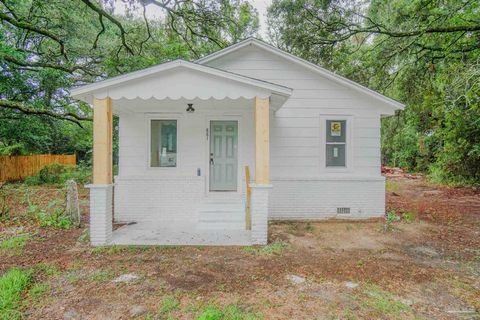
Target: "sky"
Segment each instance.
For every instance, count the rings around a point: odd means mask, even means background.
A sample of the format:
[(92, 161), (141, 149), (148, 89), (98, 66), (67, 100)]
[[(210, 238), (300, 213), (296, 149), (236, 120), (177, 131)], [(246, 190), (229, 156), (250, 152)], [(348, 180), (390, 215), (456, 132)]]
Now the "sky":
[[(259, 31), (260, 35), (264, 38), (266, 38), (267, 32), (267, 24), (266, 20), (267, 7), (271, 4), (272, 0), (246, 0), (249, 2), (257, 9), (259, 16), (259, 22), (260, 26)], [(147, 6), (147, 10), (146, 14), (148, 19), (153, 19), (157, 18), (162, 17), (162, 10), (157, 6), (151, 4)], [(120, 0), (116, 0), (115, 5), (115, 13), (121, 14), (125, 12), (125, 4)]]

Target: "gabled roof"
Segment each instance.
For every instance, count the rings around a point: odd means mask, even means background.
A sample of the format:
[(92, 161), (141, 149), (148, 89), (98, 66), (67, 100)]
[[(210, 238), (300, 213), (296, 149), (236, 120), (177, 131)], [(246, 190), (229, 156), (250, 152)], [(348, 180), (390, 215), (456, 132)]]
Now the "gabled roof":
[(293, 62), (319, 74), (322, 76), (347, 87), (356, 90), (380, 101), (396, 109), (404, 109), (405, 105), (404, 104), (359, 84), (353, 81), (328, 70), (282, 50), (264, 42), (264, 41), (251, 37), (228, 47), (208, 55), (195, 61), (197, 63), (204, 64), (221, 57), (240, 49), (250, 45), (263, 49), (269, 52)]
[[(246, 87), (270, 92), (283, 97), (287, 97), (291, 95), (292, 89), (284, 86), (222, 70), (179, 59), (137, 71), (111, 78), (105, 80), (71, 89), (70, 92), (73, 97), (91, 102), (93, 96), (105, 96), (105, 92), (111, 92), (130, 82), (132, 86), (139, 81), (147, 81), (152, 77), (157, 76), (161, 76), (164, 72), (178, 68), (183, 68), (189, 71), (195, 71), (204, 76), (209, 76), (215, 79), (221, 80), (221, 83), (242, 85)], [(157, 92), (153, 92), (150, 96), (161, 95)], [(180, 83), (176, 85), (180, 87), (185, 83)], [(142, 98), (149, 98), (144, 96), (139, 96)], [(220, 88), (215, 89), (220, 90)]]

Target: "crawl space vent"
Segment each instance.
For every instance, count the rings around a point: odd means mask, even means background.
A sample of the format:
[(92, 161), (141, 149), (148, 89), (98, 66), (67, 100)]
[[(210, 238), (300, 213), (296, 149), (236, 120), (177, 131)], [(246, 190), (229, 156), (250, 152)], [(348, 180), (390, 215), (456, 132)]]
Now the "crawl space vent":
[(338, 207), (337, 210), (337, 214), (350, 214), (350, 208), (348, 207)]

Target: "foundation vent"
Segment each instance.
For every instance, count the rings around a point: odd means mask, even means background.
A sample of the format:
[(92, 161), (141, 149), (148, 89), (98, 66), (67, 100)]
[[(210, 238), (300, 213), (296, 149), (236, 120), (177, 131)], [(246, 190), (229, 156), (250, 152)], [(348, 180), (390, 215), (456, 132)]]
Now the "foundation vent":
[(338, 207), (337, 210), (337, 214), (350, 214), (350, 208), (348, 207)]

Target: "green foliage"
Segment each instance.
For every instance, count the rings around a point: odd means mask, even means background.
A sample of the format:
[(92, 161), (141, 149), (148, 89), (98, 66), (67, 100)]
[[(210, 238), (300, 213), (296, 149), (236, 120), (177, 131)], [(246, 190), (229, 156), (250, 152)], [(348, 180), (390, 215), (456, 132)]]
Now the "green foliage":
[(199, 320), (249, 320), (260, 319), (264, 318), (260, 315), (242, 310), (239, 306), (235, 305), (229, 305), (223, 308), (219, 308), (218, 306), (213, 304), (209, 304), (204, 308), (200, 314), (196, 319)]
[(287, 242), (281, 241), (276, 241), (272, 243), (264, 246), (252, 246), (244, 247), (243, 250), (248, 253), (264, 256), (279, 255), (283, 253), (284, 251), (288, 246)]
[(353, 297), (359, 302), (360, 307), (364, 309), (372, 316), (377, 316), (384, 317), (386, 316), (391, 319), (403, 319), (402, 315), (410, 311), (410, 307), (407, 305), (397, 300), (393, 295), (377, 286), (372, 284), (367, 284), (362, 292), (365, 293), (361, 296), (357, 295)]
[(0, 241), (0, 253), (10, 255), (20, 255), (27, 241), (31, 238), (29, 234), (21, 234), (23, 235), (18, 235), (2, 241)]
[(25, 179), (25, 184), (30, 185), (39, 185), (44, 184), (63, 185), (68, 180), (73, 179), (78, 183), (83, 184), (87, 183), (90, 179), (91, 175), (91, 167), (86, 166), (82, 164), (75, 166), (68, 166), (61, 164), (50, 164), (41, 169), (37, 175), (29, 177)]
[(31, 272), (18, 269), (11, 269), (0, 277), (0, 320), (13, 320), (22, 318), (20, 311), (22, 299), (22, 294), (31, 282), (32, 281)]
[(20, 155), (25, 155), (27, 152), (24, 144), (20, 142), (21, 143), (15, 143), (11, 145), (2, 146), (4, 145), (0, 144), (0, 155), (7, 155), (11, 156)]
[(416, 216), (414, 212), (408, 211), (406, 211), (402, 213), (402, 218), (405, 222), (410, 223), (414, 222), (416, 218)]
[(73, 223), (70, 218), (64, 215), (64, 209), (60, 202), (56, 200), (51, 200), (48, 204), (46, 208), (41, 208), (35, 205), (30, 205), (28, 210), (30, 215), (36, 216), (35, 217), (39, 226), (46, 228), (69, 229), (73, 227)]
[[(384, 164), (403, 167), (408, 170), (428, 173), (435, 182), (457, 184), (480, 184), (480, 84), (480, 48), (478, 44), (480, 33), (477, 23), (480, 2), (449, 0), (420, 1), (398, 0), (341, 1), (337, 0), (274, 0), (269, 9), (270, 37), (281, 47), (304, 58), (332, 69), (336, 72), (382, 93), (404, 102), (407, 106), (405, 110), (382, 120), (382, 160)], [(427, 29), (436, 31), (427, 33)]]
[(158, 313), (162, 315), (167, 315), (171, 312), (179, 308), (180, 302), (175, 296), (171, 295), (167, 296), (165, 296), (158, 307)]
[(384, 229), (384, 231), (393, 231), (394, 229), (393, 223), (400, 221), (401, 217), (397, 215), (398, 214), (394, 211), (390, 211), (386, 213)]
[[(129, 72), (179, 58), (195, 59), (238, 40), (255, 34), (258, 29), (258, 14), (247, 0), (172, 1), (159, 8), (163, 10), (163, 18), (149, 19), (148, 24), (140, 15), (144, 5), (149, 10), (158, 4), (138, 1), (125, 1), (126, 13), (118, 16), (115, 1), (92, 1), (93, 5), (104, 9), (107, 14), (119, 24), (115, 24), (104, 16), (99, 18), (99, 14), (80, 0), (67, 1), (59, 0), (10, 0), (0, 3), (1, 11), (12, 20), (20, 23), (8, 23), (3, 18), (0, 27), (0, 83), (1, 101), (17, 102), (34, 111), (53, 112), (69, 122), (49, 116), (22, 112), (21, 109), (4, 108), (0, 102), (0, 153), (17, 154), (37, 153), (64, 154), (76, 153), (77, 159), (87, 161), (91, 160), (92, 138), (92, 123), (87, 121), (76, 121), (72, 114), (87, 118), (93, 115), (89, 105), (70, 98), (68, 90), (72, 87)], [(117, 159), (118, 150), (117, 127), (115, 122), (113, 157)], [(118, 25), (125, 30), (123, 40)]]

